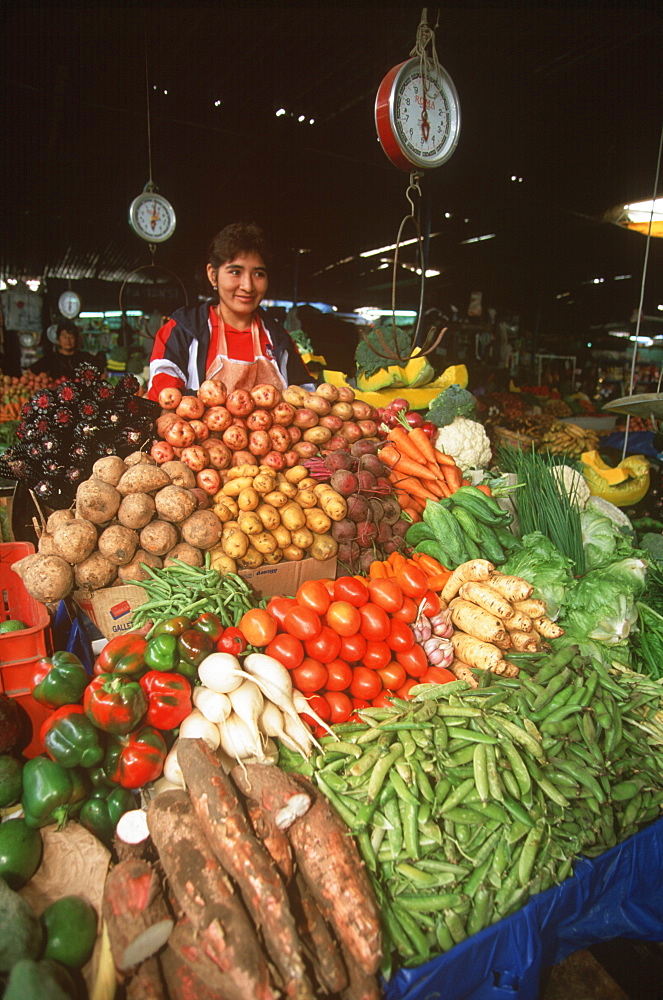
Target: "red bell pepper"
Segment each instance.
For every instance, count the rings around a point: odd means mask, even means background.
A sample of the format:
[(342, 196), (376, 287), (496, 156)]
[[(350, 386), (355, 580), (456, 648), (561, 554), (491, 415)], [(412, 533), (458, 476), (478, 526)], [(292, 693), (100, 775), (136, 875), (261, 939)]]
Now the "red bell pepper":
[(223, 633), (216, 643), (216, 650), (220, 652), (225, 652), (237, 656), (245, 651), (247, 644), (245, 637), (238, 627), (231, 627), (225, 629)]
[(166, 744), (160, 732), (152, 726), (144, 725), (127, 735), (114, 739), (108, 748), (104, 764), (104, 770), (109, 780), (129, 789), (137, 789), (156, 779), (161, 775), (167, 751)]
[(130, 679), (117, 674), (103, 673), (95, 677), (87, 687), (84, 696), (83, 706), (88, 717), (99, 729), (117, 735), (124, 735), (136, 728), (146, 713), (148, 705), (147, 698), (137, 679)]
[(191, 688), (189, 680), (180, 673), (152, 670), (143, 676), (139, 682), (148, 699), (148, 707), (144, 722), (158, 729), (166, 731), (174, 729), (189, 715), (192, 709)]
[(146, 672), (148, 668), (144, 662), (143, 655), (147, 645), (147, 640), (143, 636), (133, 632), (127, 632), (110, 640), (96, 659), (93, 669), (95, 676), (104, 673), (138, 675)]

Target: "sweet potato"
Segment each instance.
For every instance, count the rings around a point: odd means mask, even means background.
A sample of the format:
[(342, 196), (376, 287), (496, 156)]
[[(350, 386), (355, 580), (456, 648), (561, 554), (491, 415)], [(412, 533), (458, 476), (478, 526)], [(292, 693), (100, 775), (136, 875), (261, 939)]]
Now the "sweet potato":
[(226, 873), (214, 855), (196, 818), (188, 794), (179, 790), (165, 792), (151, 799), (147, 812), (148, 827), (170, 887), (180, 907), (190, 921), (195, 936), (205, 954), (216, 966), (219, 972), (218, 985), (226, 1000), (244, 1000), (248, 997), (267, 997), (271, 995), (268, 969), (255, 931)]
[(160, 468), (166, 472), (173, 484), (188, 489), (193, 488), (196, 484), (195, 474), (191, 468), (183, 462), (175, 460), (164, 463)]
[(141, 464), (148, 465), (156, 465), (155, 460), (151, 457), (149, 453), (139, 450), (131, 453), (124, 458), (124, 462), (127, 467), (130, 467)]
[(70, 521), (63, 522), (53, 533), (53, 540), (60, 555), (72, 564), (82, 563), (93, 552), (97, 545), (97, 530), (93, 522), (80, 518), (76, 518)]
[(117, 566), (105, 557), (97, 550), (73, 568), (77, 587), (86, 590), (98, 590), (110, 585), (115, 579), (117, 575)]
[(98, 540), (98, 549), (102, 556), (117, 566), (126, 564), (131, 561), (139, 544), (138, 534), (133, 530), (120, 524), (112, 524), (103, 531)]
[(12, 565), (12, 569), (18, 572), (27, 590), (36, 600), (46, 604), (56, 602), (67, 596), (73, 588), (74, 582), (74, 574), (71, 566), (66, 560), (59, 556), (43, 556), (38, 553)]
[(97, 524), (104, 524), (112, 519), (118, 511), (122, 497), (115, 487), (98, 479), (89, 479), (79, 484), (76, 493), (76, 513), (82, 518)]
[(127, 466), (122, 458), (116, 455), (101, 457), (95, 461), (92, 468), (92, 476), (113, 486), (116, 486), (122, 476), (127, 469)]
[(134, 493), (152, 493), (168, 485), (171, 481), (169, 475), (162, 467), (141, 462), (128, 468), (117, 483), (117, 490), (123, 496)]
[(173, 484), (165, 486), (156, 493), (155, 500), (157, 515), (163, 520), (178, 523), (190, 516), (197, 509), (197, 502), (195, 496), (187, 489)]
[(161, 558), (145, 551), (139, 548), (130, 562), (118, 568), (118, 578), (124, 582), (138, 583), (145, 579), (147, 579), (149, 575), (145, 570), (142, 564), (155, 568), (162, 568), (163, 563)]
[(224, 772), (218, 759), (201, 739), (182, 740), (178, 748), (178, 760), (199, 821), (214, 853), (239, 887), (245, 904), (255, 923), (261, 928), (267, 951), (283, 977), (286, 994), (291, 997), (312, 999), (313, 994), (304, 966), (301, 943), (290, 909), (284, 885), (269, 856), (253, 833), (232, 781)]
[(210, 510), (197, 510), (181, 523), (181, 531), (183, 540), (196, 547), (203, 550), (211, 548), (220, 541), (223, 530), (223, 524), (214, 512)]
[(141, 548), (155, 556), (164, 556), (179, 542), (179, 535), (177, 529), (172, 523), (156, 519), (151, 521), (141, 529), (139, 536)]
[(74, 511), (70, 508), (65, 509), (54, 510), (49, 516), (46, 522), (46, 532), (52, 534), (60, 524), (73, 519), (75, 515)]
[(137, 532), (154, 517), (156, 510), (154, 498), (148, 494), (138, 493), (128, 495), (122, 498), (117, 514), (117, 519), (121, 525)]
[(203, 554), (200, 550), (186, 542), (179, 542), (168, 553), (164, 561), (164, 566), (171, 565), (175, 559), (179, 560), (193, 566), (201, 566), (205, 563)]
[(293, 775), (297, 783), (314, 800), (311, 808), (288, 828), (288, 836), (293, 847), (297, 864), (323, 914), (331, 924), (345, 951), (353, 958), (365, 975), (373, 975), (379, 968), (382, 954), (380, 920), (380, 915), (370, 882), (354, 842), (345, 825), (329, 803), (305, 777)]

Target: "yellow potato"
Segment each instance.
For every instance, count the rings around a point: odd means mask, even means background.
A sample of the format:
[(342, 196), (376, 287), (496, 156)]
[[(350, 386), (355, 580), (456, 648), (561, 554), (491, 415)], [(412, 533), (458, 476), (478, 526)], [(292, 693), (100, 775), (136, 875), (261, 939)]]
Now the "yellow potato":
[(239, 516), (238, 521), (239, 527), (245, 534), (250, 536), (258, 534), (264, 530), (263, 524), (259, 516), (253, 511), (242, 511)]
[(276, 528), (272, 529), (272, 535), (276, 538), (278, 547), (281, 549), (285, 549), (290, 545), (292, 540), (290, 531), (281, 524), (279, 524)]
[(252, 488), (262, 495), (270, 492), (275, 489), (275, 476), (260, 472), (254, 479)]
[(306, 523), (306, 519), (304, 511), (296, 502), (289, 502), (280, 510), (281, 522), (286, 528), (291, 531), (304, 527)]
[(264, 495), (262, 500), (275, 508), (281, 508), (288, 503), (289, 498), (284, 493), (279, 490), (275, 490)]
[(327, 483), (317, 483), (313, 488), (314, 492), (319, 496), (327, 492), (335, 492), (331, 486)]
[(280, 525), (280, 515), (277, 509), (273, 506), (267, 503), (262, 503), (257, 507), (255, 512), (261, 521), (264, 528), (271, 531)]
[(339, 521), (344, 519), (347, 515), (347, 502), (341, 495), (332, 490), (319, 496), (319, 507), (334, 521)]
[(245, 489), (253, 487), (253, 477), (246, 477), (240, 477), (230, 480), (223, 486), (222, 490), (227, 496), (236, 497)]
[(303, 508), (311, 508), (316, 506), (318, 502), (318, 498), (312, 489), (305, 489), (298, 493), (296, 502)]
[(234, 559), (225, 554), (221, 545), (218, 545), (209, 550), (210, 556), (210, 566), (222, 575), (237, 572), (237, 565)]
[(256, 549), (249, 545), (245, 554), (239, 561), (240, 568), (249, 569), (255, 569), (260, 567), (263, 562), (263, 555)]
[(302, 480), (309, 477), (308, 469), (304, 466), (300, 465), (295, 465), (286, 471), (284, 474), (285, 479), (289, 482), (297, 484)]
[(263, 558), (264, 564), (269, 565), (275, 565), (281, 562), (283, 558), (283, 553), (281, 549), (277, 548), (274, 552), (270, 553), (264, 553)]
[(237, 561), (243, 559), (249, 547), (249, 537), (237, 527), (228, 530), (225, 525), (221, 543), (224, 553)]
[(306, 550), (313, 544), (314, 536), (312, 532), (305, 526), (292, 532), (291, 538), (293, 544), (305, 550)]
[(213, 511), (223, 523), (229, 521), (235, 517), (230, 508), (223, 504), (216, 504), (212, 507)]
[(239, 478), (248, 477), (252, 478), (258, 475), (260, 471), (258, 465), (252, 465), (247, 464), (236, 467), (230, 468), (225, 473), (227, 479), (232, 480)]
[(288, 561), (301, 561), (305, 556), (304, 550), (295, 545), (292, 544), (282, 550), (283, 558)]
[(251, 545), (262, 554), (275, 552), (278, 547), (277, 541), (273, 534), (268, 531), (263, 531), (251, 537)]
[(280, 482), (278, 486), (279, 491), (283, 493), (290, 499), (294, 499), (297, 495), (298, 490), (296, 485), (284, 480), (285, 481)]
[(308, 554), (313, 558), (321, 561), (331, 558), (337, 554), (338, 550), (338, 544), (331, 534), (319, 534), (314, 536), (314, 542), (308, 550)]
[(215, 506), (225, 506), (230, 511), (232, 516), (236, 517), (239, 512), (239, 507), (236, 499), (225, 494), (220, 490), (213, 498)]
[(318, 481), (312, 477), (309, 476), (301, 480), (297, 485), (299, 491), (313, 490), (313, 488), (317, 485)]
[(323, 426), (314, 426), (303, 431), (303, 440), (320, 446), (330, 440), (332, 434), (331, 430)]
[(316, 507), (305, 511), (306, 521), (306, 527), (315, 534), (323, 534), (328, 532), (331, 527), (331, 518), (320, 509)]
[(250, 487), (242, 489), (237, 498), (237, 500), (239, 507), (242, 511), (253, 511), (258, 507), (261, 501), (261, 497), (254, 488)]

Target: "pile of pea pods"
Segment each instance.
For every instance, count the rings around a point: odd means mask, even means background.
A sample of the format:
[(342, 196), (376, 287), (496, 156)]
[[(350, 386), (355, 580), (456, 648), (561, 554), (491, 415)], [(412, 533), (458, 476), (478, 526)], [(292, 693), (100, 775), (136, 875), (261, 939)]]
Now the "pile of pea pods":
[(568, 647), (552, 655), (519, 658), (520, 676), (511, 680), (483, 671), (476, 689), (461, 681), (415, 687), (412, 700), (393, 699), (393, 707), (360, 710), (362, 722), (333, 727), (336, 735), (323, 738), (323, 749), (306, 762), (283, 749), (279, 766), (308, 775), (332, 803), (353, 834), (372, 880), (383, 917), (384, 949), (383, 975), (388, 978), (397, 966), (417, 966), (517, 910), (532, 895), (558, 884), (572, 874), (574, 860), (580, 855), (594, 857), (628, 837), (659, 816), (663, 799), (663, 684), (615, 664), (612, 670)]

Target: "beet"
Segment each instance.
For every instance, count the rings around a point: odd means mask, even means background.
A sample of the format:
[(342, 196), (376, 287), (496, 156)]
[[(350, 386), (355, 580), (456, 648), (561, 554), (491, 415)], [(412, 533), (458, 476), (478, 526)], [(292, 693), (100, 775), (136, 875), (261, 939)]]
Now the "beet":
[(331, 473), (341, 470), (347, 470), (352, 471), (354, 464), (351, 455), (347, 451), (341, 450), (337, 450), (329, 453), (325, 455), (325, 464)]
[(392, 534), (397, 536), (404, 537), (410, 527), (410, 523), (404, 518), (400, 518), (391, 525)]
[(357, 544), (364, 549), (372, 546), (377, 537), (378, 531), (377, 526), (371, 522), (365, 521), (358, 524), (357, 529)]
[(331, 530), (332, 536), (338, 543), (349, 542), (356, 538), (357, 531), (357, 527), (356, 523), (348, 518), (343, 519), (332, 523)]
[(384, 476), (379, 476), (376, 480), (376, 489), (388, 496), (392, 489), (392, 485), (389, 480), (389, 479)]
[(378, 525), (377, 538), (377, 544), (383, 544), (392, 538), (392, 528), (386, 521), (382, 520)]
[(354, 522), (359, 523), (366, 520), (370, 515), (370, 510), (366, 498), (356, 494), (349, 497), (347, 503), (348, 508), (347, 515)]
[(368, 573), (371, 565), (375, 558), (372, 548), (367, 548), (362, 550), (359, 561), (359, 567), (363, 573)]
[(356, 474), (357, 489), (362, 490), (372, 491), (375, 489), (376, 481), (376, 477), (370, 472), (362, 469)]
[(371, 520), (377, 524), (383, 520), (383, 509), (381, 501), (376, 498), (370, 498), (367, 500), (371, 513)]
[(375, 455), (379, 443), (377, 440), (361, 439), (353, 443), (350, 448), (350, 453), (357, 458), (367, 455)]
[(341, 543), (338, 549), (337, 556), (338, 562), (350, 570), (354, 571), (356, 561), (358, 560), (360, 553), (360, 549), (356, 541), (345, 543)]
[(359, 470), (370, 472), (375, 478), (384, 476), (385, 471), (385, 467), (381, 460), (374, 454), (365, 454), (359, 461)]
[(405, 526), (405, 531), (410, 524), (401, 518), (401, 508), (396, 498), (392, 496), (388, 496), (381, 499), (383, 511), (383, 518), (388, 524), (393, 525), (397, 523), (401, 520)]
[(406, 544), (403, 538), (397, 535), (392, 535), (390, 539), (383, 544), (384, 552), (388, 555), (396, 551), (401, 551), (406, 548)]
[(358, 478), (351, 472), (343, 469), (339, 469), (332, 474), (330, 482), (331, 487), (344, 497), (349, 497), (358, 490)]

